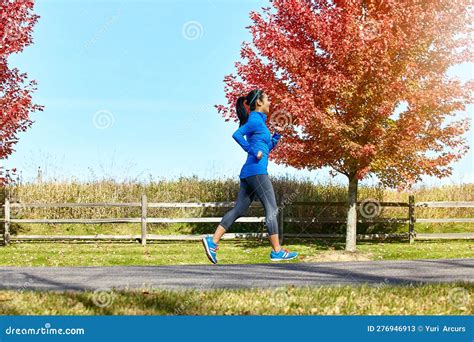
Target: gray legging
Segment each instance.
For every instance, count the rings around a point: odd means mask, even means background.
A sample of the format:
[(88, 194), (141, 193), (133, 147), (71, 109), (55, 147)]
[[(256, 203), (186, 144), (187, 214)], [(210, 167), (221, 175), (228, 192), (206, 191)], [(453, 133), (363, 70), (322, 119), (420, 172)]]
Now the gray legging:
[(263, 205), (265, 210), (265, 223), (269, 235), (278, 234), (278, 223), (277, 219), (278, 209), (273, 188), (268, 174), (259, 174), (240, 179), (240, 188), (235, 206), (224, 215), (220, 223), (221, 226), (227, 231), (237, 218), (245, 215), (256, 195)]

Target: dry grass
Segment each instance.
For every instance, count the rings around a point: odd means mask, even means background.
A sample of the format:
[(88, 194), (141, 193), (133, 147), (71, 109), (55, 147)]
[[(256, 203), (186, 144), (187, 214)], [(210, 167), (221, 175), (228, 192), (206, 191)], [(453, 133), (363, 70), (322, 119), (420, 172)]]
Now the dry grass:
[[(131, 182), (116, 182), (108, 180), (81, 183), (76, 181), (44, 182), (17, 184), (8, 189), (13, 201), (45, 203), (72, 202), (139, 202), (142, 193), (146, 194), (149, 202), (181, 202), (234, 201), (239, 188), (238, 179), (223, 179), (207, 180), (194, 177), (183, 177), (176, 180), (162, 180), (145, 183)], [(375, 187), (360, 186), (357, 197), (360, 201), (369, 198), (381, 201), (408, 201), (408, 196), (413, 193), (416, 201), (474, 201), (474, 183), (467, 184), (419, 188), (410, 193)], [(309, 180), (286, 177), (272, 177), (277, 200), (286, 203), (297, 201), (346, 201), (347, 188), (338, 184), (314, 184)], [(16, 217), (27, 218), (95, 218), (118, 217), (140, 217), (140, 208), (54, 208), (38, 209), (28, 209), (14, 210), (12, 214)], [(12, 227), (13, 233), (45, 234), (138, 234), (139, 225), (112, 224), (110, 225), (16, 225)], [(149, 217), (175, 217), (222, 216), (229, 208), (171, 209), (155, 208), (149, 210)], [(330, 207), (293, 207), (286, 205), (285, 215), (296, 217), (345, 217), (344, 208)], [(215, 229), (215, 224), (151, 224), (151, 233), (171, 234), (176, 233), (209, 233)], [(472, 208), (449, 209), (437, 208), (416, 208), (416, 217), (474, 217)], [(470, 223), (452, 223), (450, 224), (416, 224), (416, 232), (474, 232), (474, 225)], [(299, 232), (303, 229), (309, 232), (345, 232), (344, 224), (315, 224), (302, 227), (287, 223), (285, 232)], [(358, 224), (358, 233), (407, 232), (407, 224)], [(379, 217), (407, 217), (407, 209), (384, 207)], [(257, 231), (262, 228), (255, 224), (236, 224), (232, 228), (234, 232), (243, 231)], [(263, 207), (249, 209), (248, 216), (263, 215)]]
[(474, 308), (473, 300), (474, 284), (466, 283), (454, 283), (406, 286), (383, 285), (377, 286), (362, 285), (356, 286), (323, 286), (298, 288), (292, 287), (284, 287), (269, 289), (248, 289), (190, 290), (180, 291), (143, 289), (126, 291), (74, 292), (0, 291), (0, 314), (7, 315), (472, 315)]

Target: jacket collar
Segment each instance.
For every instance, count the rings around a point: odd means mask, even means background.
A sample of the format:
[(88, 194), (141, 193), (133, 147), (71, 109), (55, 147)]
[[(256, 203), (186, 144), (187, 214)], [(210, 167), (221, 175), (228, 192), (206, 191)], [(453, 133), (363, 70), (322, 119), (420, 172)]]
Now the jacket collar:
[(256, 111), (252, 111), (252, 113), (256, 113), (261, 116), (264, 122), (267, 120), (267, 115), (265, 113)]

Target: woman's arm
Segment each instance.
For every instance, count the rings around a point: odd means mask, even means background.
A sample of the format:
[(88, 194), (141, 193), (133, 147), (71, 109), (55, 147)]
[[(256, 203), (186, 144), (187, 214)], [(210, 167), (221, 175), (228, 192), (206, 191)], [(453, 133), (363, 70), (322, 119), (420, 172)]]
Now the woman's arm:
[(271, 140), (269, 144), (269, 151), (270, 151), (276, 146), (278, 142), (281, 137), (281, 135), (277, 133), (274, 133)]
[(244, 135), (247, 136), (252, 133), (255, 132), (256, 128), (256, 123), (252, 120), (249, 119), (247, 122), (234, 132), (232, 136), (234, 139), (244, 150), (245, 151), (249, 153), (255, 157), (257, 157), (257, 155), (258, 151), (254, 151), (252, 147), (248, 141), (244, 138)]

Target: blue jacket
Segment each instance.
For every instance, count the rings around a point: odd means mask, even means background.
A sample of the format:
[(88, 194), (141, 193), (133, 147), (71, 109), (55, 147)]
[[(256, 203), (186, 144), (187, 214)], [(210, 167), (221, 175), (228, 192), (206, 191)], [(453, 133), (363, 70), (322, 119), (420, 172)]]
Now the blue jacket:
[[(267, 115), (261, 112), (251, 111), (247, 122), (231, 135), (235, 140), (248, 154), (247, 159), (240, 172), (240, 178), (244, 178), (258, 174), (268, 174), (267, 168), (268, 164), (268, 154), (277, 144), (281, 136), (277, 133), (274, 133), (272, 137), (266, 123)], [(262, 151), (263, 154), (260, 160), (257, 157), (258, 151)], [(247, 140), (243, 139), (246, 135)]]

